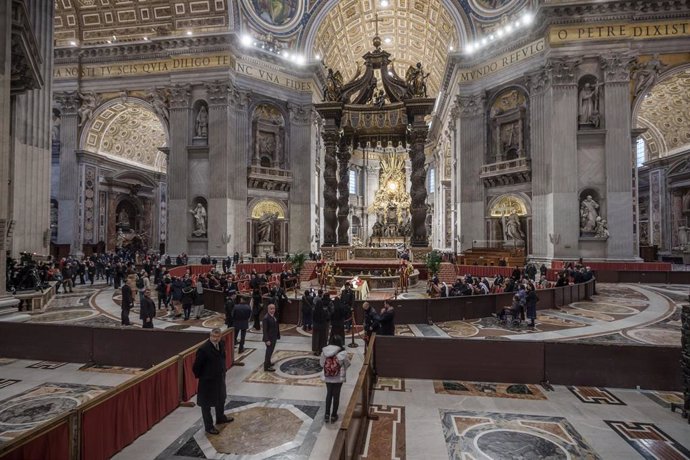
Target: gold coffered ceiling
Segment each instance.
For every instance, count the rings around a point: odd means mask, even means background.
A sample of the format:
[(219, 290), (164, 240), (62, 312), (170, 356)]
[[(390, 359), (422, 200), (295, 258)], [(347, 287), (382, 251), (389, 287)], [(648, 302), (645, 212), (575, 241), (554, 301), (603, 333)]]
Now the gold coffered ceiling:
[(638, 111), (637, 127), (649, 128), (644, 135), (650, 154), (651, 158), (664, 156), (686, 150), (690, 145), (690, 85), (690, 68), (677, 73), (653, 87), (651, 91), (643, 101)]
[(165, 130), (159, 118), (150, 110), (141, 104), (129, 102), (117, 102), (100, 112), (91, 125), (86, 137), (85, 150), (115, 159), (133, 163), (156, 171), (165, 172), (165, 155), (158, 149), (167, 145)]
[(450, 45), (458, 49), (458, 32), (450, 15), (439, 0), (390, 0), (390, 6), (381, 9), (377, 0), (344, 0), (337, 3), (327, 14), (317, 31), (313, 52), (321, 54), (327, 66), (340, 71), (348, 81), (356, 72), (356, 63), (363, 63), (362, 55), (373, 49), (372, 40), (375, 34), (375, 12), (379, 15), (378, 31), (383, 41), (382, 48), (392, 54), (395, 70), (400, 75), (404, 75), (409, 66), (421, 62), (430, 74), (428, 82), (429, 97), (437, 97)]
[(153, 37), (183, 35), (188, 31), (197, 32), (227, 31), (229, 27), (228, 0), (55, 0), (56, 7), (54, 26), (56, 46), (69, 46), (72, 41), (82, 45), (104, 44), (115, 36), (118, 42), (142, 40), (146, 37)]

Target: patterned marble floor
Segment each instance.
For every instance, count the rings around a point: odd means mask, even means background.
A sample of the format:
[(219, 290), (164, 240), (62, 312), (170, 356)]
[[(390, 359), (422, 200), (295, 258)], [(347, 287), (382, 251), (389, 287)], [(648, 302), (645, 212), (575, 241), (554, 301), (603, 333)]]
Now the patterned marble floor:
[(380, 417), (369, 423), (367, 444), (364, 455), (374, 451), (380, 454), (373, 458), (496, 459), (613, 459), (690, 459), (690, 425), (677, 413), (670, 412), (667, 405), (681, 397), (679, 393), (600, 388), (555, 386), (553, 392), (536, 385), (514, 385), (483, 382), (455, 382), (389, 378), (375, 390), (372, 412)]

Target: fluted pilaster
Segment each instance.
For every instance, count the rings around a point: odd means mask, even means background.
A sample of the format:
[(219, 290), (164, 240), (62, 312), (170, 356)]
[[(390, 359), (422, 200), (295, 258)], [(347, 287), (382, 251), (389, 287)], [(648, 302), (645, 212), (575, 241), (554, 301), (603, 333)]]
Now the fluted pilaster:
[[(230, 184), (228, 216), (230, 220), (228, 229), (232, 236), (230, 244), (231, 251), (237, 250), (241, 252), (247, 248), (247, 222), (248, 218), (247, 203), (248, 192), (246, 176), (246, 168), (248, 164), (248, 152), (250, 152), (250, 118), (249, 113), (251, 98), (251, 92), (230, 87), (229, 91), (230, 115), (230, 125), (235, 127), (228, 132), (231, 141), (228, 147), (229, 155), (229, 166), (226, 177)], [(248, 248), (251, 253), (255, 248)]]
[(10, 95), (11, 89), (11, 54), (10, 50), (12, 22), (11, 17), (11, 2), (0, 2), (0, 305), (4, 306), (9, 302), (6, 295), (6, 233), (10, 218), (9, 211), (9, 163), (11, 142), (10, 137), (11, 99)]
[(78, 233), (78, 213), (77, 202), (79, 191), (79, 171), (76, 153), (78, 146), (78, 110), (81, 102), (76, 92), (55, 93), (55, 100), (61, 111), (59, 174), (59, 180), (60, 184), (58, 196), (58, 231), (57, 240), (58, 244), (70, 244), (74, 250), (81, 250), (77, 241)]
[(171, 88), (170, 96), (169, 127), (169, 152), (167, 177), (168, 181), (168, 207), (166, 252), (173, 255), (188, 251), (187, 240), (188, 227), (187, 223), (189, 218), (188, 208), (190, 204), (188, 194), (189, 181), (188, 174), (188, 154), (187, 150), (190, 112), (190, 88), (186, 86), (179, 86)]
[(290, 192), (290, 225), (288, 247), (289, 252), (293, 253), (299, 251), (309, 251), (312, 221), (312, 214), (310, 202), (313, 178), (312, 169), (307, 166), (312, 164), (310, 156), (310, 143), (312, 132), (312, 114), (309, 107), (294, 105), (289, 105), (290, 119), (290, 130), (289, 149), (291, 153), (290, 163), (293, 176), (293, 182)]

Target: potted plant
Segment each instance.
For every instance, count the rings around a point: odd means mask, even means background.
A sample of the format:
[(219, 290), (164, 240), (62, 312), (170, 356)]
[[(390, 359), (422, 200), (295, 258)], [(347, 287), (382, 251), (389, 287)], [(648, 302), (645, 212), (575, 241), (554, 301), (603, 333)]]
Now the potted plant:
[(295, 296), (297, 297), (299, 291), (300, 283), (300, 273), (304, 266), (306, 261), (307, 257), (305, 253), (301, 251), (287, 257), (287, 262), (291, 263), (292, 268), (296, 274), (297, 278), (295, 286)]
[(440, 253), (436, 250), (432, 250), (431, 252), (427, 254), (426, 261), (426, 266), (428, 270), (429, 274), (429, 279), (430, 279), (437, 275), (440, 270), (441, 261), (441, 257)]

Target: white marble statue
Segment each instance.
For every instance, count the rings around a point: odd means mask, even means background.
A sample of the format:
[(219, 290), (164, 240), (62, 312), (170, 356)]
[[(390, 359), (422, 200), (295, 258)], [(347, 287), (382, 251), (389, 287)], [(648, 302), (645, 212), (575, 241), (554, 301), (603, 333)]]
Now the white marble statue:
[(582, 89), (580, 89), (579, 96), (578, 121), (579, 125), (590, 125), (598, 128), (600, 119), (599, 112), (599, 89), (601, 85), (596, 83), (585, 83)]
[(100, 98), (92, 91), (82, 93), (77, 93), (81, 100), (81, 104), (78, 110), (78, 114), (80, 121), (78, 126), (81, 127), (91, 118), (95, 110), (100, 102)]
[(503, 213), (502, 218), (502, 223), (504, 234), (505, 241), (506, 240), (525, 241), (525, 235), (520, 227), (519, 217), (516, 212), (512, 212), (507, 218), (505, 213)]
[(688, 231), (690, 231), (690, 227), (684, 226), (680, 226), (678, 229), (678, 246), (683, 248), (687, 247), (688, 243)]
[(125, 209), (121, 209), (121, 210), (118, 215), (117, 225), (121, 225), (128, 226), (130, 225), (130, 220), (129, 215)]
[(607, 226), (607, 221), (599, 216), (596, 218), (595, 229), (595, 236), (598, 238), (603, 238), (605, 239), (609, 237), (609, 232)]
[(588, 195), (585, 200), (582, 201), (580, 208), (580, 219), (581, 217), (580, 231), (589, 233), (595, 232), (596, 224), (598, 215), (599, 204), (593, 199), (591, 195)]
[(206, 220), (207, 214), (206, 210), (202, 203), (197, 203), (196, 207), (189, 211), (194, 217), (194, 230), (192, 233), (193, 235), (198, 237), (202, 236), (206, 236), (207, 232)]
[(207, 138), (208, 134), (208, 112), (205, 105), (202, 105), (196, 118), (195, 125), (195, 136), (201, 138)]

